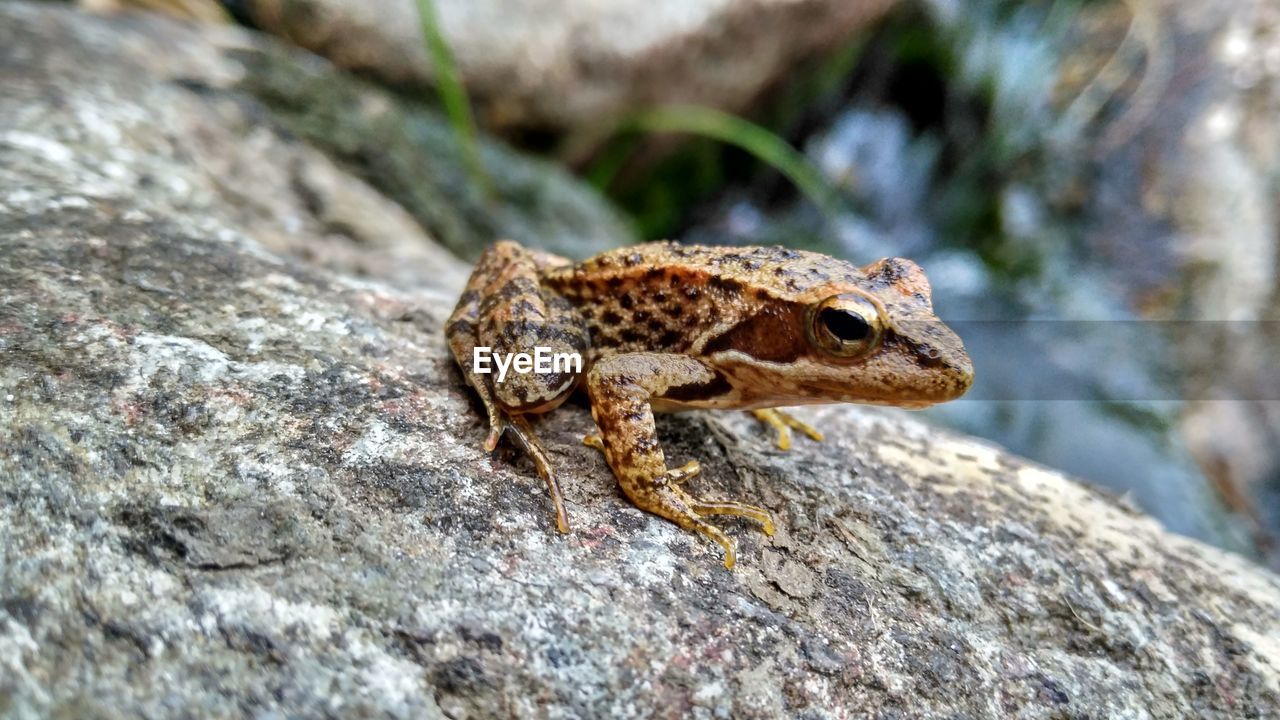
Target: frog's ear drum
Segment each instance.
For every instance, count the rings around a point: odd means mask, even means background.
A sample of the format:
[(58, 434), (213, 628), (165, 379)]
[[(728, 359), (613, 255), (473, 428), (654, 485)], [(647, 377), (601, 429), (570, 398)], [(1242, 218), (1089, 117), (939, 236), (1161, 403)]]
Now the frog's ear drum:
[(869, 280), (900, 290), (905, 295), (916, 295), (931, 308), (931, 286), (922, 269), (911, 260), (900, 258), (885, 258), (864, 267), (863, 271)]

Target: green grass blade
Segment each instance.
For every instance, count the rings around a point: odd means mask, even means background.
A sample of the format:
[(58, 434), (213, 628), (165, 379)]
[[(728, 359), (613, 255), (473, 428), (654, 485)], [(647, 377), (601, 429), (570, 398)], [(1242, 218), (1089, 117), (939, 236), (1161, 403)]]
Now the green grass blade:
[(842, 207), (842, 201), (837, 190), (806, 157), (777, 135), (765, 128), (740, 117), (708, 107), (691, 105), (671, 105), (640, 112), (622, 123), (624, 129), (645, 132), (674, 132), (695, 134), (734, 145), (750, 153), (785, 176), (830, 219), (839, 213)]
[(491, 184), (481, 159), (471, 107), (452, 52), (442, 33), (434, 0), (416, 0), (419, 13), (425, 47), (434, 69), (436, 86), (463, 156), (464, 162), (473, 181), (487, 197), (491, 193)]

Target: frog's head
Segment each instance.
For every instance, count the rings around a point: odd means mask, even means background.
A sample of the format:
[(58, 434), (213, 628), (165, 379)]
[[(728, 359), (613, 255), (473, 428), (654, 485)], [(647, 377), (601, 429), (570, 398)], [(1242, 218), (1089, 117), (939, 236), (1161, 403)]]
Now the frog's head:
[(930, 284), (919, 266), (909, 260), (890, 258), (873, 263), (842, 279), (820, 283), (791, 298), (787, 309), (756, 316), (717, 339), (709, 349), (717, 367), (743, 395), (753, 394), (756, 403), (798, 404), (821, 402), (852, 402), (920, 407), (959, 398), (973, 383), (973, 366), (958, 336), (933, 313)]
[(919, 266), (908, 260), (890, 257), (862, 268), (866, 281), (810, 303), (805, 318), (806, 339), (810, 346), (809, 359), (812, 381), (839, 393), (847, 400), (919, 407), (954, 399), (964, 394), (973, 383), (973, 366), (959, 337), (933, 313), (930, 283)]

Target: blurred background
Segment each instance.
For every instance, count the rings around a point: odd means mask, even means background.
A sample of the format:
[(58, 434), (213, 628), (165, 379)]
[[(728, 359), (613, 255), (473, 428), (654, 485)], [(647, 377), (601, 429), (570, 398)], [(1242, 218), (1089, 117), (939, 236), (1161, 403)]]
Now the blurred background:
[(919, 261), (931, 279), (938, 313), (964, 336), (977, 365), (978, 383), (966, 399), (926, 412), (934, 421), (993, 441), (1124, 496), (1175, 530), (1280, 567), (1280, 293), (1276, 292), (1280, 139), (1280, 4), (1227, 0), (225, 0), (83, 0), (95, 12), (153, 12), (204, 24), (253, 27), (327, 59), (348, 78), (337, 84), (313, 62), (246, 54), (244, 83), (289, 132), (323, 147), (400, 205), (459, 258), (470, 259), (500, 235), (579, 258), (616, 245), (657, 238), (716, 244), (779, 244), (822, 251), (863, 264), (893, 254)]

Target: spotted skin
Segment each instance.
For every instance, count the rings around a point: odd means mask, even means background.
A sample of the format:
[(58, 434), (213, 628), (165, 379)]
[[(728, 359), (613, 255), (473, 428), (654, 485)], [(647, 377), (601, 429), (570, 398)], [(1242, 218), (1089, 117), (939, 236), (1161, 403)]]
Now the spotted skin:
[(547, 483), (553, 499), (557, 528), (568, 533), (568, 520), (557, 478), (529, 422), (528, 415), (550, 411), (564, 402), (578, 384), (580, 373), (510, 373), (499, 383), (497, 373), (478, 374), (473, 366), (473, 351), (476, 346), (488, 347), (504, 356), (543, 345), (553, 352), (586, 354), (589, 336), (580, 317), (564, 298), (540, 288), (540, 273), (569, 261), (549, 254), (531, 252), (516, 243), (503, 240), (483, 253), (444, 331), (454, 356), (471, 386), (477, 390), (488, 415), (490, 430), (484, 447), (491, 452), (506, 429), (534, 460), (538, 473)]
[[(772, 408), (798, 404), (852, 402), (921, 407), (958, 397), (972, 384), (972, 366), (958, 337), (933, 314), (929, 283), (920, 268), (908, 260), (889, 258), (861, 268), (820, 254), (781, 248), (727, 248), (655, 243), (614, 250), (576, 264), (505, 241), (493, 245), (480, 260), (445, 331), (454, 354), (485, 406), (490, 422), (489, 450), (506, 428), (530, 453), (552, 492), (560, 530), (567, 530), (557, 483), (527, 417), (552, 410), (584, 383), (600, 433), (587, 441), (602, 450), (626, 497), (639, 507), (714, 540), (724, 548), (726, 568), (735, 565), (734, 542), (704, 518), (731, 514), (756, 520), (769, 535), (775, 529), (767, 511), (747, 504), (699, 500), (680, 485), (700, 471), (695, 460), (671, 470), (655, 434), (653, 413), (693, 408), (748, 409), (777, 430), (779, 447), (790, 445), (790, 427), (820, 440), (817, 431)], [(471, 350), (485, 344), (500, 352), (529, 351), (537, 345), (583, 352), (589, 368), (584, 377), (526, 375), (496, 383), (494, 376), (471, 373)]]

